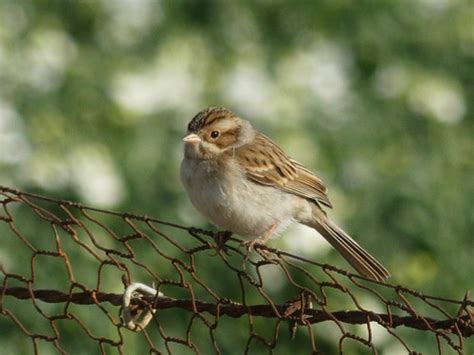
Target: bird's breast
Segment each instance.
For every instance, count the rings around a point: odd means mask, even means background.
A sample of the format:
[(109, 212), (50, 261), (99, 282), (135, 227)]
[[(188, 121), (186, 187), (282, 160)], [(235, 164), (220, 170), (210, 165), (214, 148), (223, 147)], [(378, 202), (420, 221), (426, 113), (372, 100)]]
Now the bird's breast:
[(184, 159), (181, 168), (181, 176), (183, 184), (193, 205), (215, 225), (243, 236), (254, 237), (261, 236), (275, 224), (285, 224), (292, 220), (295, 214), (296, 203), (295, 196), (281, 191), (273, 187), (260, 185), (248, 180), (245, 173), (235, 161), (229, 161), (224, 166), (212, 161), (204, 161)]
[(229, 186), (226, 186), (225, 179), (225, 174), (216, 162), (207, 160), (198, 160), (185, 158), (182, 163), (181, 168), (181, 178), (184, 186), (193, 205), (203, 214), (207, 217), (215, 224), (222, 225), (221, 221), (228, 214), (229, 204)]

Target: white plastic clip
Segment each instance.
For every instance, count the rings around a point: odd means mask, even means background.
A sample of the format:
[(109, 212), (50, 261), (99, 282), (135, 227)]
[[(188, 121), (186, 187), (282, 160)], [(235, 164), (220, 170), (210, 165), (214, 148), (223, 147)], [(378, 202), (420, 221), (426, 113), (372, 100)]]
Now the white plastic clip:
[[(150, 310), (150, 309), (132, 310), (130, 307), (130, 303), (133, 298), (141, 298), (142, 295), (151, 296), (156, 296), (157, 290), (153, 288), (143, 284), (139, 283), (131, 283), (126, 289), (123, 296), (123, 302), (122, 317), (123, 325), (127, 328), (134, 331), (140, 331), (144, 329), (148, 324), (153, 317), (157, 309)], [(157, 297), (165, 297), (160, 291)]]

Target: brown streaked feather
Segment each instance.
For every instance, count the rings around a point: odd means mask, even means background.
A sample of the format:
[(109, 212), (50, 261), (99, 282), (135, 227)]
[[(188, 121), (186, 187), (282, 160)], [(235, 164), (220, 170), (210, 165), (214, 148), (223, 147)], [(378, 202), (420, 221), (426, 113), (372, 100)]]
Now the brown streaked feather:
[(201, 129), (206, 126), (210, 126), (217, 121), (225, 119), (231, 117), (235, 117), (235, 115), (229, 110), (222, 107), (209, 107), (202, 110), (196, 114), (188, 124), (188, 131), (196, 133)]
[(313, 205), (313, 220), (305, 224), (317, 230), (358, 272), (360, 274), (368, 278), (382, 282), (388, 278), (390, 274), (381, 263), (372, 256), (332, 221), (327, 217), (325, 212), (321, 210), (319, 206)]
[(248, 178), (255, 182), (269, 186), (274, 186), (284, 191), (319, 202), (328, 207), (333, 207), (326, 194), (327, 189), (322, 181), (301, 164), (292, 159), (269, 138), (261, 134), (257, 134), (251, 145), (245, 145), (236, 149), (236, 157), (245, 168)]
[[(218, 147), (223, 148), (228, 147), (235, 143), (236, 143), (240, 131), (240, 127), (236, 127), (236, 128), (222, 132), (218, 139), (217, 138), (214, 142)], [(210, 131), (209, 134), (210, 136)]]

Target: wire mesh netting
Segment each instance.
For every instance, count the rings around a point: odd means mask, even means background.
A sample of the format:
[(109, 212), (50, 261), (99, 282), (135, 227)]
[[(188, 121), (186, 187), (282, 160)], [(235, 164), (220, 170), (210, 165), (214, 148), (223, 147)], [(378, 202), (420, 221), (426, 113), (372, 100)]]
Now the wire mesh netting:
[[(250, 255), (237, 238), (229, 237), (224, 247), (219, 248), (223, 234), (183, 226), (144, 216), (98, 209), (67, 201), (60, 201), (0, 186), (0, 242), (2, 246), (0, 254), (0, 334), (23, 341), (36, 353), (78, 353), (83, 350), (105, 353), (127, 353), (140, 350), (156, 353), (287, 353), (291, 350), (317, 354), (334, 353), (379, 353), (381, 349), (398, 349), (399, 353), (418, 353), (463, 354), (474, 331), (472, 304), (467, 292), (463, 300), (454, 300), (427, 295), (401, 286), (371, 281), (333, 266), (320, 263), (258, 244)], [(149, 325), (136, 333), (124, 327), (120, 314), (124, 287), (138, 281), (154, 287), (164, 295), (135, 298), (132, 303), (136, 314), (147, 308), (156, 310)]]

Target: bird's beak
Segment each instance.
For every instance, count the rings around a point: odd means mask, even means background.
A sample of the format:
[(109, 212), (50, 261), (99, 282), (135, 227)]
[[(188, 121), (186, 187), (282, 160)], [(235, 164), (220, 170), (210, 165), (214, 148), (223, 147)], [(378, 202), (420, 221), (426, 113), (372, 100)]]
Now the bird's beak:
[(184, 143), (196, 144), (200, 143), (202, 141), (200, 137), (196, 134), (195, 133), (191, 133), (182, 138), (182, 141), (186, 142)]

